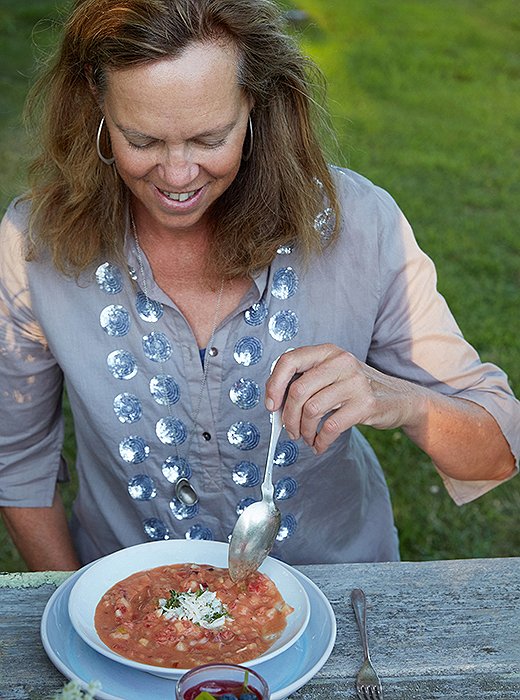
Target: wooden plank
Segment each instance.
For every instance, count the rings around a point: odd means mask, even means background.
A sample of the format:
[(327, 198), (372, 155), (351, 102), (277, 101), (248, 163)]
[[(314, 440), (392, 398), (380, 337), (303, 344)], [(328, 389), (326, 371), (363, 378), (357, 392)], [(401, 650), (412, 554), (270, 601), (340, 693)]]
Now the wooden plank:
[[(354, 679), (362, 659), (361, 645), (349, 599), (351, 588), (362, 587), (367, 595), (369, 636), (373, 660), (382, 678), (386, 697), (396, 700), (448, 700), (458, 696), (483, 700), (518, 700), (520, 693), (520, 558), (408, 563), (330, 565), (298, 567), (322, 589), (334, 608), (338, 624), (337, 642), (329, 660), (317, 676), (291, 698), (295, 700), (347, 700), (355, 698)], [(41, 645), (39, 631), (41, 616), (48, 598), (66, 575), (49, 573), (0, 576), (0, 697), (4, 700), (47, 700), (63, 686), (64, 679), (49, 661)]]
[[(372, 659), (392, 700), (436, 700), (452, 698), (456, 695), (489, 700), (518, 700), (520, 693), (520, 558), (507, 559), (463, 560), (438, 562), (336, 565), (301, 567), (320, 587), (333, 605), (338, 623), (338, 638), (330, 659), (320, 674), (303, 689), (294, 695), (294, 699), (316, 700), (355, 697), (354, 678), (362, 660), (361, 645), (349, 599), (351, 588), (363, 588), (367, 596), (369, 637)], [(340, 690), (333, 690), (335, 681), (341, 683)]]
[(24, 588), (20, 589), (0, 588), (0, 699), (5, 700), (48, 700), (61, 688), (66, 681), (49, 660), (40, 641), (40, 622), (46, 602), (55, 589), (53, 585), (47, 584), (37, 588)]

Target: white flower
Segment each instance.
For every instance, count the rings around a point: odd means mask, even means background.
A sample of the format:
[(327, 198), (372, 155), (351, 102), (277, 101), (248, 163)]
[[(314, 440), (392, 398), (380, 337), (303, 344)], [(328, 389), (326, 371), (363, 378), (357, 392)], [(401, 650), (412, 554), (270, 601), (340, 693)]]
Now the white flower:
[(74, 681), (70, 681), (65, 684), (62, 690), (58, 692), (53, 696), (53, 700), (94, 700), (95, 692), (101, 688), (101, 684), (97, 681), (91, 681), (86, 688), (83, 689), (79, 684)]

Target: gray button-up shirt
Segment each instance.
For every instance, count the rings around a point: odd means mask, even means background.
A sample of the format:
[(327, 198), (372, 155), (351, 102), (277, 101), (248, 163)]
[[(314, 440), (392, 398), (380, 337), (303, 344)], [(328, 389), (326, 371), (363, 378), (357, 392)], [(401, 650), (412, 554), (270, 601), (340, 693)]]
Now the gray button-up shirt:
[[(511, 394), (505, 374), (494, 365), (481, 363), (474, 349), (465, 342), (442, 297), (437, 293), (434, 265), (418, 247), (408, 223), (389, 195), (352, 171), (335, 169), (340, 206), (340, 239), (304, 268), (295, 247), (282, 247), (270, 267), (259, 274), (238, 308), (218, 325), (207, 360), (207, 382), (202, 384), (203, 369), (196, 341), (185, 317), (155, 282), (145, 257), (141, 269), (131, 237), (126, 238), (127, 266), (106, 260), (78, 280), (64, 278), (47, 262), (25, 263), (22, 252), (28, 204), (13, 204), (3, 220), (0, 241), (0, 506), (49, 506), (61, 471), (62, 438), (61, 395), (64, 376), (75, 423), (80, 491), (74, 506), (73, 531), (82, 562), (148, 539), (199, 538), (227, 540), (240, 511), (259, 496), (270, 430), (269, 416), (264, 407), (264, 386), (273, 362), (288, 348), (333, 342), (383, 372), (426, 385), (436, 391), (469, 399), (485, 407), (497, 420), (516, 455), (520, 453), (520, 405)], [(345, 432), (324, 455), (317, 456), (301, 441), (294, 442), (282, 432), (274, 467), (275, 493), (283, 517), (273, 554), (292, 564), (304, 563), (391, 560), (398, 558), (398, 545), (385, 478), (372, 449), (356, 429)], [(462, 482), (444, 478), (447, 488), (458, 504), (476, 498), (499, 482)], [(175, 481), (186, 476), (200, 497), (196, 506), (186, 506), (174, 498)], [(326, 205), (314, 224), (326, 242), (335, 215)]]

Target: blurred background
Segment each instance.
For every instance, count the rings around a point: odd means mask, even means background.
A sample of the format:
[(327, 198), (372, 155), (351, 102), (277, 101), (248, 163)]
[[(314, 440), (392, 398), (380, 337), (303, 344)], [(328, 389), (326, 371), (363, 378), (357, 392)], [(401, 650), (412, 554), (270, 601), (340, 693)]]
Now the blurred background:
[[(441, 293), (445, 296), (466, 338), (477, 348), (483, 360), (494, 362), (506, 370), (515, 393), (520, 394), (520, 237), (517, 230), (520, 217), (520, 17), (517, 0), (301, 0), (283, 3), (291, 28), (304, 50), (319, 64), (329, 83), (327, 104), (336, 138), (324, 137), (331, 161), (360, 172), (393, 195), (411, 222), (420, 245), (436, 262)], [(399, 431), (364, 430), (380, 458), (388, 480), (401, 541), (401, 555), (406, 561), (520, 555), (520, 481), (519, 477), (460, 509), (448, 497), (429, 459)], [(26, 167), (32, 150), (22, 122), (23, 100), (38, 68), (59, 34), (59, 26), (72, 2), (60, 0), (0, 0), (0, 210), (2, 214), (12, 197), (24, 191)], [(25, 570), (0, 522), (0, 571)], [(64, 451), (70, 465), (74, 462), (73, 428), (69, 417)], [(75, 480), (61, 488), (69, 509), (76, 487)]]

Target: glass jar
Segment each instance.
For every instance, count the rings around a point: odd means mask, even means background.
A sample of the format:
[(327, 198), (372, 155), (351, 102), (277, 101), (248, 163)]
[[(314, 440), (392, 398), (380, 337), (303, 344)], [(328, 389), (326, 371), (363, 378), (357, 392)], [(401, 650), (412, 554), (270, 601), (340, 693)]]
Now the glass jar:
[(203, 691), (210, 693), (217, 699), (226, 694), (234, 695), (237, 700), (269, 700), (270, 694), (267, 682), (255, 671), (244, 666), (221, 663), (212, 663), (192, 668), (188, 671), (177, 681), (176, 690), (176, 700), (193, 700)]

